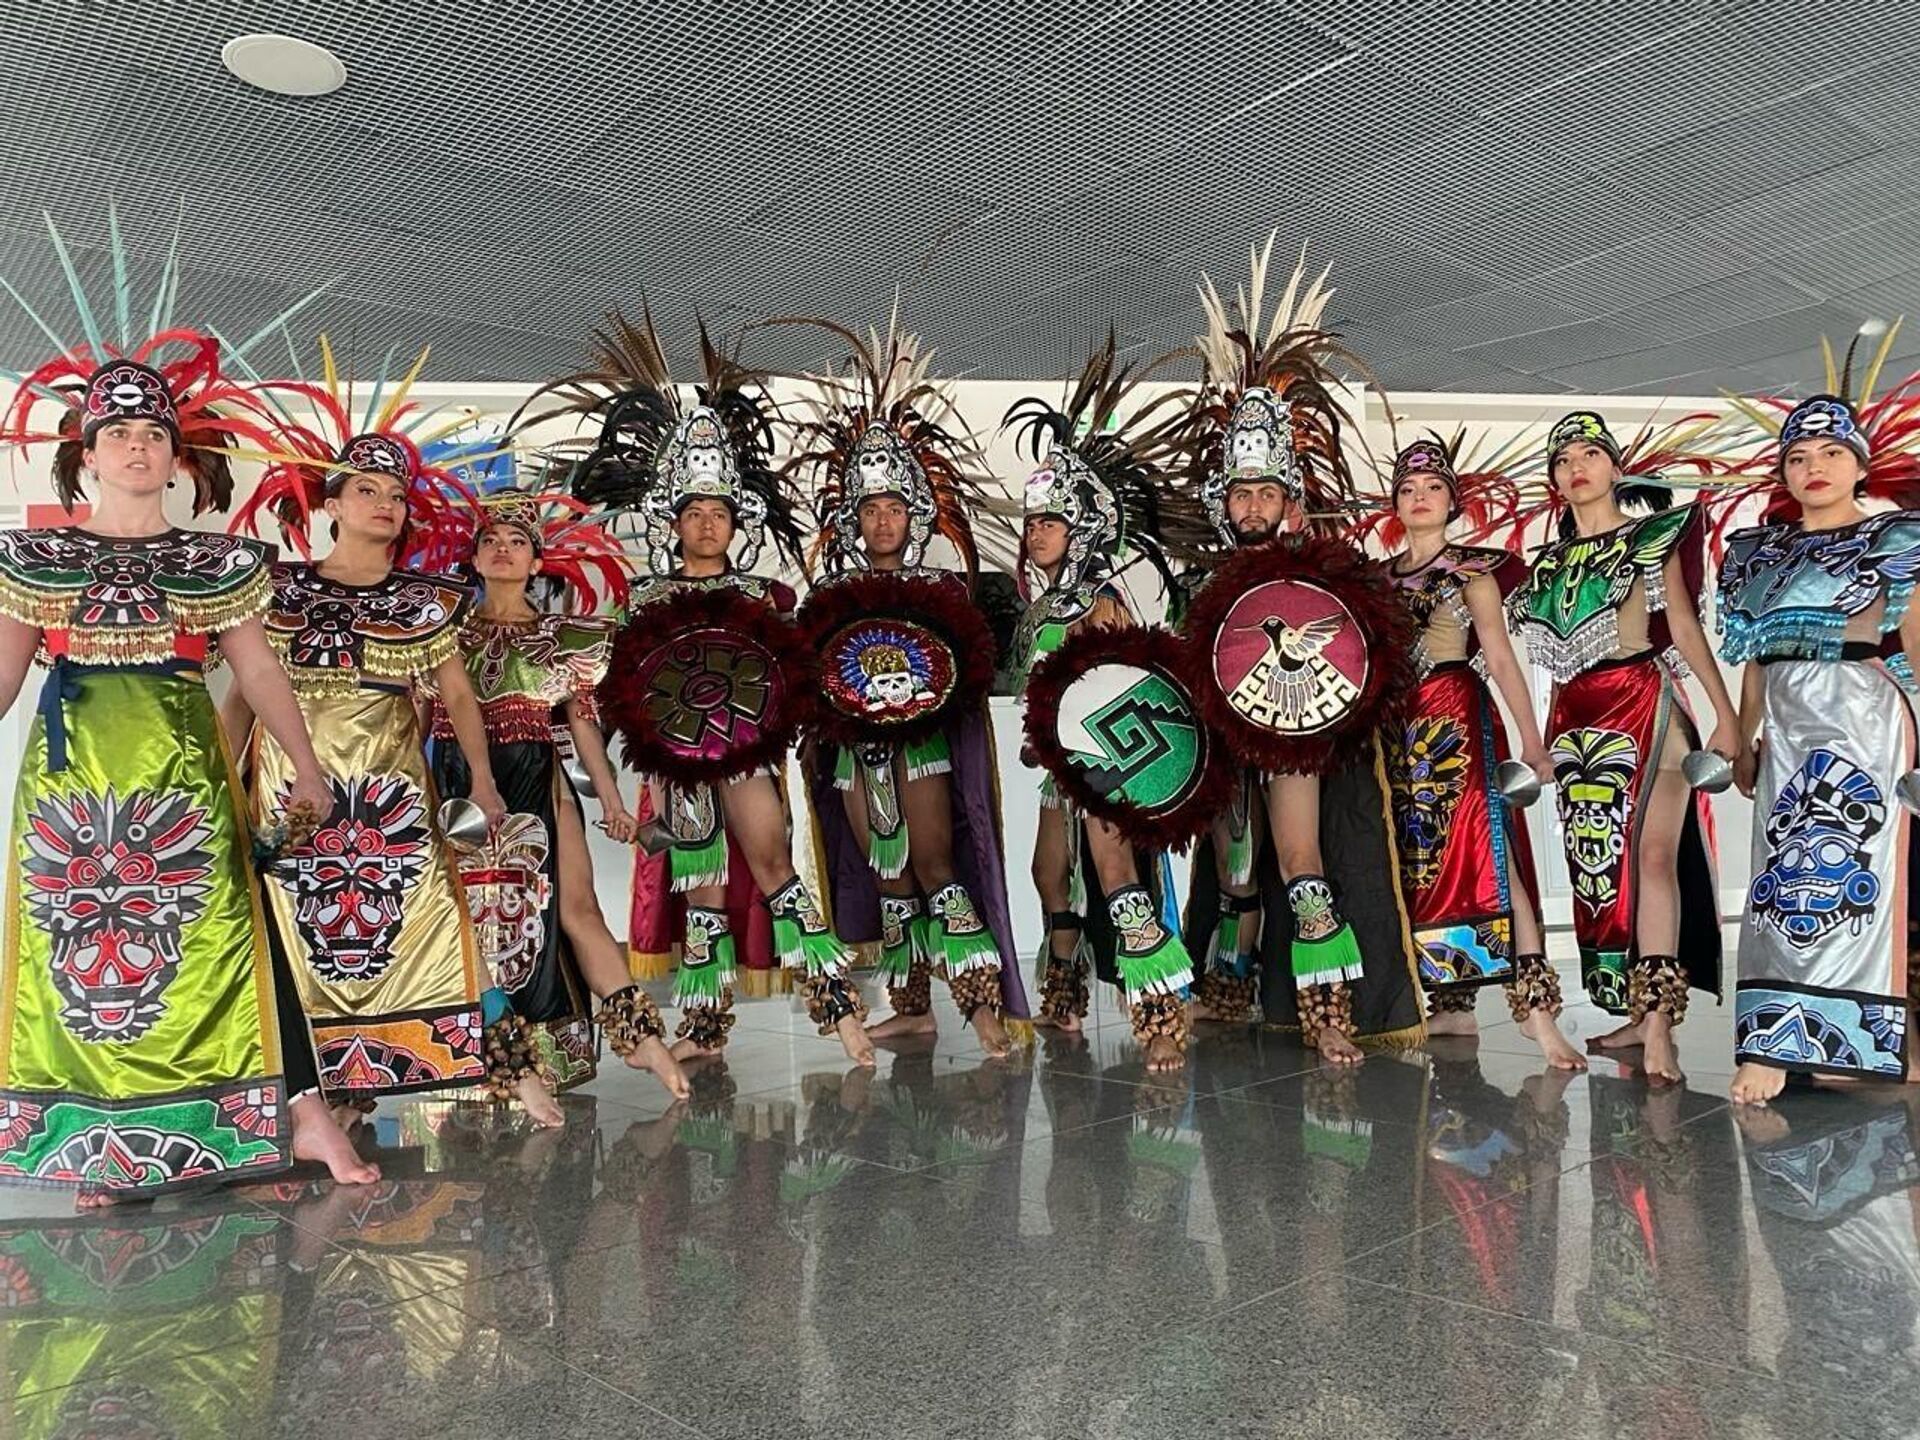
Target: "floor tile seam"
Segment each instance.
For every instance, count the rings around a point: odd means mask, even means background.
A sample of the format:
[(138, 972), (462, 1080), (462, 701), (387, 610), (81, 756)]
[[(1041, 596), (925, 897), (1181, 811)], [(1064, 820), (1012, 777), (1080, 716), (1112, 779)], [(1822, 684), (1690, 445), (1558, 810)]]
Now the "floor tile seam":
[(1369, 1289), (1436, 1304), (1492, 1320), (1520, 1324), (1545, 1335), (1567, 1336), (1580, 1343), (1611, 1347), (1639, 1355), (1706, 1364), (1729, 1376), (1771, 1382), (1817, 1398), (1828, 1393), (1823, 1388), (1787, 1379), (1767, 1370), (1687, 1350), (1650, 1346), (1494, 1307), (1481, 1305), (1451, 1296), (1378, 1281), (1343, 1268), (1342, 1277)]

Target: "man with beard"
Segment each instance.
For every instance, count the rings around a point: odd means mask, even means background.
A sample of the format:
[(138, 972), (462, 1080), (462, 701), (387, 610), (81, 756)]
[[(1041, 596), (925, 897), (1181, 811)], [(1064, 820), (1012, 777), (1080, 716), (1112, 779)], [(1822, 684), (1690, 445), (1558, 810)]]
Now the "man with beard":
[[(1249, 725), (1223, 736), (1245, 768), (1207, 843), (1197, 847), (1186, 933), (1211, 937), (1195, 986), (1194, 1019), (1246, 1023), (1260, 1007), (1270, 1023), (1281, 1020), (1292, 1001), (1304, 1039), (1332, 1064), (1357, 1064), (1363, 1057), (1357, 1038), (1400, 1044), (1420, 1036), (1414, 947), (1399, 889), (1380, 743), (1373, 731), (1382, 674), (1409, 664), (1398, 637), (1407, 620), (1386, 576), (1338, 536), (1355, 487), (1340, 443), (1344, 412), (1332, 392), (1326, 362), (1336, 351), (1319, 323), (1329, 291), (1296, 273), (1281, 308), (1268, 321), (1257, 310), (1267, 255), (1254, 256), (1253, 302), (1232, 319), (1210, 284), (1202, 285), (1210, 332), (1198, 342), (1207, 367), (1184, 434), (1189, 482), (1197, 485), (1221, 540), (1234, 551), (1196, 596), (1186, 629), (1209, 650), (1230, 711)], [(1250, 754), (1241, 737), (1250, 731), (1316, 741), (1314, 760), (1277, 767)], [(1250, 602), (1295, 580), (1316, 611), (1287, 614)], [(1251, 629), (1266, 632), (1264, 654), (1241, 638), (1244, 672), (1230, 687), (1218, 657)], [(1317, 745), (1320, 735), (1341, 735), (1338, 748)]]

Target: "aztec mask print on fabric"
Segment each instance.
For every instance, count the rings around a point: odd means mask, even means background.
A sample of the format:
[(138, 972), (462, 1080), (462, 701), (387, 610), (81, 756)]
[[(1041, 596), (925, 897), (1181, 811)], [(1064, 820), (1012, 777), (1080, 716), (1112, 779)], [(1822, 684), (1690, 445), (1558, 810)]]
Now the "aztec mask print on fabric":
[(1857, 934), (1869, 921), (1881, 894), (1881, 881), (1867, 868), (1869, 843), (1887, 822), (1888, 802), (1871, 776), (1832, 750), (1814, 749), (1781, 791), (1764, 825), (1769, 847), (1767, 867), (1751, 881), (1750, 900), (1758, 918), (1779, 932), (1793, 946), (1804, 949), (1820, 942), (1845, 923)]
[(52, 980), (63, 1002), (60, 1019), (69, 1032), (86, 1043), (130, 1042), (148, 1033), (165, 1015), (165, 992), (178, 972), (182, 957), (181, 931), (200, 917), (214, 861), (206, 812), (181, 791), (133, 791), (123, 798), (108, 790), (45, 797), (27, 820), (26, 898), (34, 921), (52, 940)]
[(1465, 788), (1467, 761), (1464, 737), (1458, 724), (1449, 717), (1418, 717), (1407, 725), (1402, 743), (1391, 747), (1389, 757), (1393, 800), (1409, 881), (1418, 890), (1438, 879), (1440, 862), (1458, 804)]
[(1626, 852), (1633, 801), (1631, 786), (1639, 764), (1638, 748), (1630, 735), (1607, 729), (1576, 729), (1563, 734), (1554, 743), (1551, 754), (1559, 790), (1559, 807), (1576, 873), (1572, 876), (1576, 897), (1597, 908), (1611, 902), (1619, 892), (1621, 865)]
[(333, 812), (311, 839), (275, 868), (276, 878), (295, 898), (295, 922), (309, 949), (309, 964), (327, 982), (379, 979), (391, 963), (407, 896), (433, 856), (423, 793), (403, 776), (386, 774), (328, 780), (336, 798)]

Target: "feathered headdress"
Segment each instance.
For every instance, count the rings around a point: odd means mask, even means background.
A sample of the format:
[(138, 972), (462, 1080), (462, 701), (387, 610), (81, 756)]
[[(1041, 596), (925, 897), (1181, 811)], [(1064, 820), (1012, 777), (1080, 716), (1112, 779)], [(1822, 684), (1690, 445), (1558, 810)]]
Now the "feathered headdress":
[(517, 529), (528, 537), (540, 562), (539, 580), (555, 582), (572, 613), (592, 615), (605, 600), (615, 608), (626, 605), (631, 570), (621, 545), (595, 518), (592, 506), (559, 490), (497, 489), (479, 497), (468, 550), (469, 558), (486, 532), (501, 525)]
[(1713, 453), (1727, 444), (1727, 426), (1721, 417), (1708, 413), (1694, 413), (1663, 423), (1651, 418), (1622, 446), (1601, 414), (1591, 411), (1574, 411), (1563, 417), (1550, 428), (1542, 456), (1543, 472), (1522, 487), (1540, 495), (1540, 499), (1513, 514), (1510, 532), (1516, 539), (1541, 517), (1556, 517), (1558, 533), (1565, 539), (1573, 534), (1573, 514), (1551, 478), (1553, 460), (1575, 442), (1596, 445), (1612, 457), (1621, 474), (1613, 489), (1614, 498), (1628, 511), (1649, 512), (1670, 508), (1675, 502), (1675, 488), (1703, 485), (1715, 468)]
[(632, 511), (639, 515), (652, 569), (664, 575), (674, 566), (674, 522), (683, 506), (698, 498), (720, 499), (731, 507), (742, 544), (734, 563), (750, 570), (768, 536), (787, 559), (800, 560), (800, 537), (792, 506), (773, 468), (773, 410), (765, 394), (765, 376), (714, 345), (703, 323), (699, 332), (703, 379), (694, 386), (694, 404), (683, 404), (648, 309), (638, 327), (613, 311), (606, 330), (594, 333), (592, 367), (544, 385), (522, 405), (509, 424), (513, 432), (562, 416), (592, 417), (601, 423), (593, 439), (550, 447), (553, 457), (570, 461), (569, 490), (595, 508)]
[(1822, 337), (1825, 371), (1823, 392), (1796, 403), (1781, 397), (1731, 397), (1736, 416), (1743, 422), (1747, 454), (1721, 469), (1734, 486), (1714, 496), (1716, 542), (1743, 500), (1759, 494), (1765, 497), (1764, 521), (1797, 520), (1799, 508), (1783, 484), (1782, 471), (1787, 451), (1798, 441), (1818, 437), (1838, 440), (1856, 451), (1866, 470), (1861, 494), (1906, 509), (1920, 508), (1920, 371), (1875, 394), (1878, 381), (1903, 322), (1897, 319), (1885, 332), (1864, 370), (1856, 376), (1855, 363), (1862, 334), (1856, 334), (1838, 364), (1830, 343)]
[(1335, 395), (1330, 362), (1339, 358), (1364, 376), (1367, 367), (1322, 326), (1331, 290), (1325, 286), (1326, 272), (1307, 280), (1304, 250), (1271, 313), (1266, 310), (1266, 285), (1276, 233), (1250, 252), (1250, 278), (1231, 308), (1205, 275), (1199, 289), (1208, 327), (1193, 347), (1204, 364), (1203, 382), (1185, 398), (1189, 412), (1183, 434), (1184, 468), (1197, 482), (1205, 509), (1219, 538), (1232, 545), (1236, 539), (1225, 510), (1226, 493), (1235, 482), (1275, 481), (1306, 509), (1309, 523), (1329, 533), (1344, 528), (1343, 513), (1356, 503), (1356, 486), (1344, 452), (1342, 427), (1353, 423)]
[(305, 556), (311, 555), (309, 534), (317, 511), (355, 473), (378, 473), (396, 478), (406, 488), (407, 522), (395, 550), (395, 566), (437, 573), (449, 572), (470, 556), (473, 518), (478, 501), (472, 490), (448, 469), (425, 460), (420, 447), (471, 423), (467, 415), (437, 418), (409, 397), (429, 354), (424, 349), (398, 383), (388, 387), (386, 366), (360, 406), (353, 380), (342, 380), (328, 336), (318, 337), (323, 374), (317, 383), (300, 378), (256, 380), (253, 393), (272, 403), (281, 416), (279, 443), (257, 451), (237, 450), (232, 453), (267, 465), (258, 487), (236, 514), (229, 529), (257, 535), (262, 512), (272, 513), (285, 537)]
[(1531, 439), (1523, 433), (1500, 445), (1491, 444), (1483, 434), (1470, 442), (1464, 425), (1448, 439), (1432, 431), (1399, 450), (1379, 510), (1363, 519), (1354, 529), (1355, 542), (1373, 539), (1390, 554), (1406, 543), (1405, 529), (1395, 510), (1400, 483), (1413, 474), (1431, 474), (1446, 483), (1451, 496), (1449, 523), (1458, 523), (1468, 532), (1483, 536), (1512, 523), (1520, 507), (1520, 492), (1512, 473), (1531, 446)]
[[(56, 442), (53, 475), (58, 499), (69, 512), (82, 497), (83, 452), (101, 426), (118, 419), (147, 419), (163, 425), (172, 435), (182, 464), (194, 482), (193, 514), (227, 509), (233, 486), (228, 457), (235, 444), (269, 446), (278, 430), (273, 415), (245, 386), (222, 373), (222, 342), (214, 335), (173, 323), (179, 280), (178, 227), (149, 303), (136, 307), (129, 257), (122, 242), (116, 210), (110, 205), (107, 218), (113, 285), (110, 326), (91, 302), (68, 248), (49, 214), (45, 223), (77, 315), (80, 339), (65, 338), (44, 319), (10, 281), (0, 277), (2, 287), (55, 348), (55, 356), (28, 374), (12, 376), (17, 385), (0, 421), (0, 444), (21, 445)], [(40, 400), (52, 400), (64, 408), (52, 430), (34, 427), (33, 411)], [(310, 294), (272, 323), (278, 325), (314, 299)], [(268, 332), (263, 331), (238, 349), (241, 354)]]
[[(1155, 420), (1154, 412), (1172, 399), (1170, 395), (1121, 421), (1120, 412), (1129, 405), (1140, 377), (1117, 360), (1116, 339), (1110, 330), (1104, 345), (1089, 356), (1060, 406), (1038, 397), (1023, 398), (1008, 410), (1002, 424), (1016, 427), (1016, 444), (1038, 463), (1024, 484), (1022, 514), (1058, 516), (1069, 528), (1067, 559), (1053, 586), (1062, 589), (1093, 585), (1119, 571), (1127, 547), (1147, 557), (1172, 587), (1168, 552), (1181, 559), (1197, 556), (1204, 543), (1206, 525), (1197, 505), (1179, 483), (1167, 484), (1166, 462), (1176, 421)], [(1019, 579), (1027, 580), (1023, 536)]]
[(902, 563), (911, 568), (923, 564), (930, 539), (937, 535), (952, 543), (970, 575), (978, 572), (980, 558), (971, 514), (984, 506), (985, 462), (945, 386), (931, 376), (932, 351), (921, 349), (917, 337), (899, 329), (897, 304), (885, 335), (871, 330), (864, 342), (855, 332), (825, 319), (786, 316), (767, 323), (816, 326), (844, 342), (848, 353), (842, 367), (812, 378), (815, 393), (808, 397), (808, 417), (797, 426), (793, 453), (782, 473), (811, 484), (817, 532), (809, 563), (823, 559), (828, 574), (869, 566), (860, 541), (859, 510), (865, 499), (896, 495), (907, 507), (909, 532)]

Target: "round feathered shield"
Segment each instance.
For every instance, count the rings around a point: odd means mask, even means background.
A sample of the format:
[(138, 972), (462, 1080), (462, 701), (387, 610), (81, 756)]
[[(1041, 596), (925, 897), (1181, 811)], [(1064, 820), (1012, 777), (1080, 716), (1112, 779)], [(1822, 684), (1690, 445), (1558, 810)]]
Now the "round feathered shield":
[(1203, 721), (1187, 678), (1191, 668), (1184, 640), (1165, 629), (1141, 628), (1089, 628), (1074, 635), (1032, 670), (1027, 690), (1026, 735), (1031, 750), (1076, 806), (1117, 826), (1133, 843), (1149, 849), (1182, 848), (1205, 828), (1224, 801), (1229, 776), (1222, 753)]
[(1194, 690), (1203, 718), (1241, 763), (1266, 771), (1320, 773), (1362, 752), (1374, 731), (1406, 707), (1414, 691), (1413, 618), (1383, 569), (1342, 542), (1293, 534), (1240, 552), (1212, 575), (1195, 599), (1186, 621)]
[(940, 729), (958, 712), (979, 705), (990, 691), (995, 667), (995, 645), (991, 628), (960, 582), (934, 574), (875, 573), (840, 579), (816, 589), (799, 610), (798, 625), (819, 659), (819, 688), (810, 724), (821, 737), (842, 746), (903, 741)]
[(804, 639), (771, 606), (730, 587), (687, 587), (635, 610), (616, 636), (611, 666), (599, 693), (607, 726), (622, 738), (627, 765), (683, 785), (723, 782), (781, 758), (805, 719), (816, 673)]

